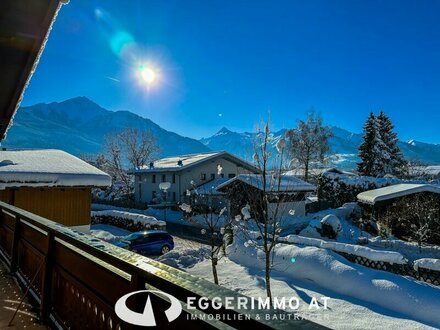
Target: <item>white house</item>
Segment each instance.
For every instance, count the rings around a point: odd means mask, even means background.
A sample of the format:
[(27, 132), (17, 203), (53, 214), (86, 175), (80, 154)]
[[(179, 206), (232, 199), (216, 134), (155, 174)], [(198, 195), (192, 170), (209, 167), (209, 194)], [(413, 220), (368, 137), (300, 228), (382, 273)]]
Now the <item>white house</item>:
[(220, 178), (232, 178), (240, 174), (253, 173), (259, 173), (259, 170), (251, 164), (225, 151), (215, 152), (175, 156), (159, 159), (142, 168), (128, 172), (135, 176), (135, 197), (137, 201), (151, 203), (157, 203), (163, 201), (165, 196), (158, 185), (167, 181), (170, 185), (166, 195), (167, 202), (175, 203), (184, 201), (187, 191)]

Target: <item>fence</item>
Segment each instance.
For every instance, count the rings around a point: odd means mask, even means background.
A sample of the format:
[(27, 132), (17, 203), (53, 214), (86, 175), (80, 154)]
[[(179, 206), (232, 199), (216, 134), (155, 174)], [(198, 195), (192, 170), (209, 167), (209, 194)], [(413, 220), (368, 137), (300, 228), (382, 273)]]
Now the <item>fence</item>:
[[(172, 295), (182, 302), (186, 302), (188, 297), (195, 297), (195, 306), (202, 299), (212, 302), (213, 297), (218, 297), (223, 301), (227, 297), (239, 298), (239, 294), (150, 259), (110, 245), (87, 235), (81, 234), (48, 220), (4, 203), (0, 201), (0, 254), (13, 274), (26, 286), (33, 282), (30, 292), (40, 309), (40, 315), (43, 321), (54, 324), (63, 329), (125, 329), (134, 327), (119, 319), (114, 311), (114, 305), (121, 296), (133, 291), (149, 289), (159, 290)], [(224, 316), (221, 320), (211, 319), (193, 319), (195, 310), (189, 310), (184, 303), (182, 314), (169, 324), (164, 313), (155, 314), (157, 324), (162, 328), (191, 327), (191, 329), (226, 328), (297, 328), (318, 329), (323, 327), (306, 320), (285, 321), (257, 319), (258, 310), (248, 310), (234, 304), (233, 309), (226, 309), (223, 305), (218, 311), (210, 307), (195, 312)], [(171, 303), (160, 295), (151, 294), (151, 304), (158, 310), (166, 310)], [(129, 302), (135, 311), (143, 312), (147, 297)]]
[(342, 252), (334, 251), (341, 255), (351, 262), (359, 264), (367, 267), (390, 272), (400, 275), (406, 276), (410, 276), (419, 280), (436, 285), (440, 286), (440, 272), (420, 267), (418, 267), (418, 270), (415, 270), (412, 264), (392, 264), (387, 262), (381, 261), (377, 261), (371, 260), (367, 258), (346, 253)]

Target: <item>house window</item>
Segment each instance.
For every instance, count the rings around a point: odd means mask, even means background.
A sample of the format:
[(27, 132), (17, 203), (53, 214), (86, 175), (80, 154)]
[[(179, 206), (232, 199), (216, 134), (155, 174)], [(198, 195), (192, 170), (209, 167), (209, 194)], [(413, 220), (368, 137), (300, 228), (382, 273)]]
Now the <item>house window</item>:
[(234, 173), (230, 173), (229, 175), (228, 173), (228, 178), (234, 178), (236, 175)]
[(213, 180), (215, 179), (215, 174), (213, 173), (210, 174), (210, 179)]
[(152, 183), (156, 183), (156, 176), (154, 173), (152, 176)]
[(173, 174), (172, 177), (172, 182), (173, 184), (176, 183), (176, 174)]
[(202, 180), (206, 180), (206, 173), (201, 173), (200, 179)]
[(162, 176), (162, 182), (166, 182), (166, 176), (164, 173)]
[(156, 192), (157, 191), (152, 191), (152, 199), (155, 199), (157, 195)]
[(138, 184), (139, 196), (139, 201), (143, 200), (142, 199), (142, 190), (141, 183)]
[(220, 175), (221, 178), (224, 178), (224, 174), (222, 172)]

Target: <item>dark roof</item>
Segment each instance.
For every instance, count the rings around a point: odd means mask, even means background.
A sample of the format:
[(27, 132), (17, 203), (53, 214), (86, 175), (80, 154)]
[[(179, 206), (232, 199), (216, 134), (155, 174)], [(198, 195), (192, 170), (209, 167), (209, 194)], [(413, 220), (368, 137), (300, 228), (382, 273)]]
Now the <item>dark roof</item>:
[[(273, 192), (277, 193), (281, 192), (283, 193), (296, 192), (311, 192), (316, 190), (315, 186), (297, 178), (293, 176), (287, 175), (281, 175), (281, 180), (278, 180), (278, 178), (271, 175), (266, 175), (266, 192)], [(246, 184), (252, 186), (257, 189), (263, 190), (263, 176), (260, 174), (241, 174), (237, 176), (218, 186), (217, 190), (224, 192), (226, 191), (235, 184), (239, 183)]]
[(62, 2), (66, 4), (67, 0), (0, 0), (0, 7), (0, 96), (0, 141), (3, 139), (23, 96), (23, 93), (36, 66), (46, 41), (53, 22)]

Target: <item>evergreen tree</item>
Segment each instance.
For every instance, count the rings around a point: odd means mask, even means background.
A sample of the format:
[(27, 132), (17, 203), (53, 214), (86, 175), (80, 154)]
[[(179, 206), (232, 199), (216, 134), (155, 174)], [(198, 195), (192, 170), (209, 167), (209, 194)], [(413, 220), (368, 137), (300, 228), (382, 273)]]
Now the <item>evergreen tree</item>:
[(371, 112), (364, 126), (364, 141), (359, 147), (359, 156), (361, 161), (358, 165), (358, 170), (361, 175), (373, 176), (378, 177), (386, 174), (386, 165), (389, 161), (390, 157), (385, 144), (382, 140), (380, 133), (380, 127), (378, 118)]
[(397, 144), (398, 140), (397, 135), (393, 130), (394, 126), (389, 118), (382, 110), (377, 118), (379, 123), (379, 132), (382, 140), (386, 146), (386, 150), (389, 155), (389, 162), (385, 166), (385, 174), (400, 175), (405, 171), (406, 162), (402, 153), (400, 149)]

